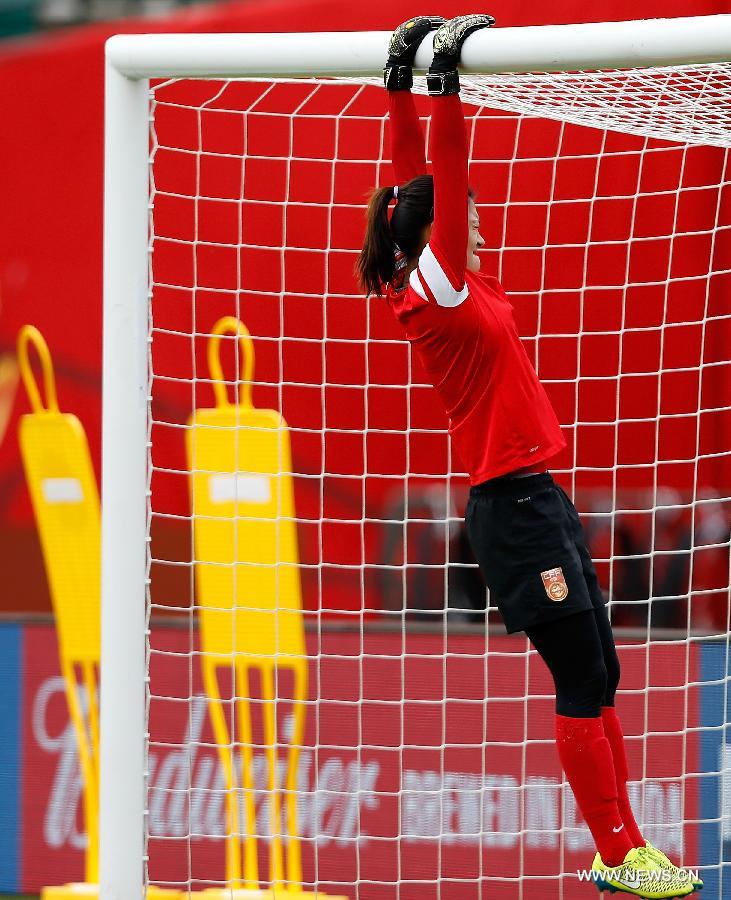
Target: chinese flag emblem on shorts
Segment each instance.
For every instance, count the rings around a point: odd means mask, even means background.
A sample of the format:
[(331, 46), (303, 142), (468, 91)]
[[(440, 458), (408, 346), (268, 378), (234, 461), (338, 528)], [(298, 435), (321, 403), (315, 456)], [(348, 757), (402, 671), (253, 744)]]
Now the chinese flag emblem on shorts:
[(551, 600), (558, 601), (564, 600), (568, 594), (568, 588), (561, 568), (557, 567), (540, 573), (546, 593)]

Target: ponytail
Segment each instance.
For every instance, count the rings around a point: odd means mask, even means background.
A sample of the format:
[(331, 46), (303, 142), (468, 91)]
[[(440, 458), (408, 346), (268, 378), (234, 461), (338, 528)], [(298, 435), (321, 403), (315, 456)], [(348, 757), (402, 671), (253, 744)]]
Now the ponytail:
[(395, 268), (394, 245), (388, 215), (388, 208), (393, 196), (393, 187), (383, 187), (373, 191), (368, 204), (366, 215), (367, 222), (365, 240), (356, 267), (361, 287), (369, 294), (381, 295), (384, 287), (393, 279)]
[(416, 259), (423, 248), (424, 230), (433, 220), (433, 176), (423, 175), (413, 179), (398, 189), (396, 205), (389, 220), (388, 211), (390, 203), (396, 193), (392, 187), (385, 187), (374, 190), (369, 201), (366, 215), (367, 221), (365, 239), (356, 267), (356, 271), (362, 288), (369, 294), (382, 295), (396, 274), (396, 253), (400, 251), (407, 264)]

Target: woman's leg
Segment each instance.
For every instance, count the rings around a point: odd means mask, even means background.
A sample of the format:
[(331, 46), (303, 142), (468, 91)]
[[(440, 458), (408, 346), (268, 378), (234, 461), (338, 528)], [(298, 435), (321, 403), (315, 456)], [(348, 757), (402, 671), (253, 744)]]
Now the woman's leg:
[(527, 629), (526, 634), (550, 670), (556, 687), (556, 741), (560, 760), (579, 807), (591, 831), (603, 862), (611, 866), (620, 865), (633, 846), (619, 809), (617, 785), (611, 747), (604, 732), (601, 709), (606, 694), (608, 677), (601, 640), (593, 609)]
[(611, 747), (617, 784), (618, 804), (620, 812), (628, 833), (635, 847), (645, 846), (645, 840), (636, 822), (630, 803), (627, 788), (627, 783), (629, 776), (627, 759), (623, 734), (620, 721), (615, 708), (615, 695), (620, 675), (620, 668), (611, 627), (605, 605), (594, 610), (597, 628), (602, 646), (605, 665), (608, 673), (607, 688), (602, 702), (601, 713), (605, 734)]
[(572, 536), (581, 561), (585, 581), (594, 607), (593, 614), (607, 677), (605, 691), (601, 699), (600, 710), (605, 735), (610, 744), (616, 777), (618, 806), (629, 837), (635, 847), (645, 846), (645, 841), (637, 825), (630, 806), (627, 790), (628, 770), (622, 729), (614, 707), (615, 696), (620, 676), (620, 667), (612, 631), (602, 593), (588, 547), (586, 543), (582, 525), (573, 503), (563, 489), (557, 486), (572, 524)]

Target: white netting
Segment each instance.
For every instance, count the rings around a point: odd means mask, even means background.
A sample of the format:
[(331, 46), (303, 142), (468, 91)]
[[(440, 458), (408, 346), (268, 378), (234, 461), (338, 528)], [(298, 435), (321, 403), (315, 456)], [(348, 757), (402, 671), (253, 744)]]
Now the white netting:
[(731, 78), (731, 64), (664, 67), (635, 71), (529, 74), (478, 76), (466, 80), (463, 96), (466, 101), (527, 115), (544, 117), (592, 127), (675, 141), (727, 147), (731, 145), (729, 82)]
[[(216, 466), (192, 465), (215, 502), (238, 497), (240, 505), (212, 558), (192, 549), (214, 513), (191, 497), (185, 441), (201, 448), (189, 425), (191, 412), (215, 406), (206, 344), (222, 316), (236, 317), (250, 329), (255, 353), (253, 405), (283, 414), (291, 441), (294, 511), (279, 518), (296, 523), (308, 683), (296, 779), (281, 795), (295, 790), (305, 885), (359, 899), (583, 897), (575, 869), (591, 865), (592, 844), (560, 775), (552, 738), (553, 708), (551, 680), (522, 637), (507, 638), (485, 597), (460, 525), (468, 483), (451, 451), (441, 405), (382, 300), (362, 298), (353, 276), (368, 189), (393, 182), (383, 92), (368, 81), (172, 81), (154, 87), (151, 103), (152, 236), (151, 555), (149, 881), (190, 890), (236, 884), (225, 864), (226, 792), (236, 791), (241, 839), (266, 886), (273, 830), (288, 834), (287, 816), (272, 816), (266, 674), (253, 676), (242, 718), (234, 715), (231, 660), (221, 679), (227, 752), (218, 755), (201, 674), (200, 597), (194, 570), (228, 569), (236, 591), (259, 569), (286, 570), (285, 540), (278, 531), (269, 563), (241, 559), (269, 526), (246, 503), (266, 502), (269, 493), (245, 449), (263, 432), (240, 412), (214, 428), (236, 432), (236, 449)], [(731, 228), (728, 183), (729, 66), (714, 65), (626, 72), (482, 76), (465, 80), (471, 171), (486, 240), (482, 268), (498, 274), (513, 302), (519, 329), (563, 426), (570, 447), (551, 467), (581, 511), (616, 627), (625, 628), (619, 706), (628, 736), (633, 797), (648, 837), (685, 862), (706, 864), (710, 897), (720, 898), (724, 827), (717, 776), (723, 765), (729, 585)], [(296, 732), (290, 653), (275, 649), (276, 734), (283, 779), (289, 740)], [(244, 349), (232, 338), (222, 338), (222, 362), (231, 400), (243, 402), (244, 386), (234, 376)], [(225, 758), (251, 773), (232, 789), (225, 776)], [(249, 601), (252, 615), (268, 605), (260, 594)], [(428, 129), (428, 100), (416, 98)], [(258, 634), (243, 618), (233, 629)], [(299, 882), (288, 866), (277, 877)]]

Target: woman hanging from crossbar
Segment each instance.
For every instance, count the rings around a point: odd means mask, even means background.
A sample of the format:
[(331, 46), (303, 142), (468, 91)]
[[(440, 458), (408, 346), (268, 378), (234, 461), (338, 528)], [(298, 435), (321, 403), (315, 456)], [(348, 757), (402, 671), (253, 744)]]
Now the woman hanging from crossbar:
[[(468, 181), (468, 153), (457, 66), (464, 41), (475, 31), (495, 24), (490, 15), (469, 15), (446, 22), (439, 17), (416, 17), (401, 25), (392, 35), (383, 79), (388, 93), (395, 185), (376, 189), (369, 203), (366, 234), (357, 269), (367, 292), (384, 296), (445, 406), (452, 441), (470, 476), (471, 488), (466, 513), (468, 535), (483, 575), (509, 632), (524, 631), (550, 670), (556, 689), (555, 739), (561, 764), (597, 847), (591, 875), (599, 888), (647, 898), (684, 897), (703, 885), (643, 838), (632, 811), (627, 792), (628, 769), (622, 730), (614, 705), (620, 670), (610, 622), (577, 511), (568, 496), (549, 474), (548, 463), (565, 445), (556, 415), (519, 338), (510, 302), (497, 279), (480, 271), (480, 218)], [(431, 101), (430, 151), (433, 174), (426, 174), (424, 140), (411, 93), (412, 69), (419, 44), (435, 28), (433, 60), (426, 79)]]

